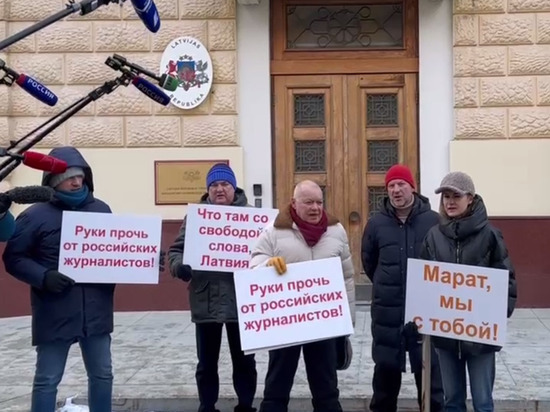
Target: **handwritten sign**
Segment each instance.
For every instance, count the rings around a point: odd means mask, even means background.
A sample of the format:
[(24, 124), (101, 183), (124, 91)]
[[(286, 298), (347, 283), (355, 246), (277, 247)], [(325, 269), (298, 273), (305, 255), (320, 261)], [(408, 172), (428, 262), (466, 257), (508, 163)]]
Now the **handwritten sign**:
[(287, 272), (283, 275), (278, 275), (274, 268), (268, 267), (237, 271), (234, 276), (242, 348), (245, 353), (251, 353), (261, 350), (268, 350), (336, 337), (350, 335), (354, 332), (340, 258), (334, 257), (326, 259), (315, 260), (287, 265)]
[(237, 269), (248, 268), (251, 250), (255, 245), (262, 230), (274, 220), (278, 213), (278, 209), (210, 205), (202, 204), (189, 204), (188, 209), (185, 236), (186, 241), (184, 251), (183, 262), (189, 265), (194, 269), (219, 271), (224, 272), (233, 272)]
[(159, 266), (162, 216), (140, 216), (64, 211), (63, 216), (61, 234), (61, 244), (58, 270), (62, 273), (81, 283), (117, 283), (140, 284), (157, 284), (159, 277)]
[(406, 304), (405, 315), (406, 322), (415, 321), (419, 327), (419, 332), (423, 334), (501, 346), (505, 343), (507, 326), (508, 270), (413, 259), (408, 259)]

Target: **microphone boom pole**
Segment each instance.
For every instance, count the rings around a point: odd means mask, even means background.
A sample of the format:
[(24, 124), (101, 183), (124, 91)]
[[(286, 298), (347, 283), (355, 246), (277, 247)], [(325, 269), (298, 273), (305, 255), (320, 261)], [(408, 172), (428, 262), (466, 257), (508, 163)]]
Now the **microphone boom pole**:
[(72, 14), (80, 11), (80, 15), (85, 15), (91, 13), (99, 7), (111, 3), (122, 3), (126, 0), (83, 0), (76, 4), (74, 0), (69, 0), (69, 4), (66, 5), (66, 9), (59, 12), (35, 24), (24, 29), (1, 41), (0, 42), (0, 50), (1, 50), (25, 38), (39, 30), (52, 24)]
[[(40, 129), (46, 127), (45, 129), (41, 131), (32, 139), (24, 145), (16, 150), (17, 155), (31, 148), (42, 140), (50, 133), (70, 118), (89, 104), (106, 94), (110, 93), (120, 86), (128, 86), (135, 75), (128, 71), (123, 71), (123, 74), (113, 80), (107, 82), (92, 91), (86, 96), (77, 101), (52, 118), (47, 120), (46, 122), (39, 126), (17, 141), (11, 141), (8, 150), (13, 148)], [(10, 157), (0, 164), (0, 181), (4, 180), (22, 161), (21, 158)]]

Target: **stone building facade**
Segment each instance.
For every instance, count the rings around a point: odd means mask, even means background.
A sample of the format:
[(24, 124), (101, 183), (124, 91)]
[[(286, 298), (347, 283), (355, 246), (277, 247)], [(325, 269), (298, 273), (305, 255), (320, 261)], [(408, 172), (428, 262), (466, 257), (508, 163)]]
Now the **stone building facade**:
[[(99, 86), (119, 75), (103, 63), (115, 52), (154, 72), (158, 72), (163, 50), (172, 39), (183, 36), (197, 37), (207, 48), (213, 61), (214, 78), (212, 90), (206, 101), (192, 111), (160, 106), (131, 86), (121, 87), (87, 106), (44, 139), (36, 149), (47, 152), (52, 147), (69, 144), (77, 146), (94, 168), (96, 195), (108, 202), (116, 213), (155, 214), (164, 217), (162, 246), (165, 250), (175, 237), (186, 208), (182, 205), (156, 205), (155, 200), (154, 162), (158, 160), (229, 160), (252, 205), (259, 199), (264, 207), (276, 206), (274, 185), (278, 176), (294, 182), (283, 170), (295, 155), (276, 159), (276, 131), (286, 127), (276, 115), (276, 79), (292, 82), (315, 76), (325, 94), (333, 91), (321, 77), (378, 76), (392, 78), (395, 73), (378, 69), (382, 57), (366, 63), (372, 71), (358, 74), (346, 58), (326, 65), (312, 55), (313, 69), (299, 61), (285, 73), (272, 54), (274, 38), (282, 38), (283, 27), (273, 27), (272, 6), (289, 0), (154, 0), (161, 17), (161, 29), (153, 35), (138, 21), (130, 4), (103, 6), (86, 17), (73, 15), (42, 30), (0, 52), (0, 57), (13, 69), (38, 79), (59, 96), (56, 107), (47, 107), (17, 87), (0, 86), (0, 146), (20, 137)], [(521, 305), (550, 306), (541, 282), (550, 269), (545, 246), (550, 228), (550, 192), (543, 190), (550, 175), (550, 17), (550, 0), (403, 0), (419, 15), (408, 23), (418, 40), (418, 53), (406, 59), (408, 66), (398, 73), (414, 78), (416, 95), (405, 102), (412, 105), (416, 97), (418, 116), (414, 115), (417, 145), (413, 149), (421, 193), (429, 197), (433, 208), (437, 209), (440, 198), (432, 193), (449, 170), (462, 170), (473, 176), (478, 192), (483, 195), (491, 219), (504, 233), (521, 278)], [(157, 287), (145, 288), (122, 285), (118, 289), (117, 310), (166, 310), (187, 308), (186, 291), (164, 271)], [(36, 0), (32, 3), (19, 0), (0, 0), (0, 34), (6, 37), (63, 9), (66, 0)], [(0, 315), (24, 313), (29, 310), (26, 287), (0, 272), (0, 290), (10, 290), (8, 302), (0, 300)], [(1, 186), (38, 184), (41, 172), (20, 166)], [(306, 93), (320, 93), (313, 86), (296, 87)], [(327, 110), (327, 116), (339, 116), (342, 109)], [(315, 139), (319, 130), (310, 130), (306, 137)], [(354, 188), (369, 197), (367, 187)], [(290, 103), (284, 111), (292, 117), (293, 109)], [(295, 147), (290, 132), (287, 147)], [(348, 214), (338, 217), (348, 225)], [(13, 209), (17, 214), (23, 207), (16, 205)], [(365, 4), (381, 2), (365, 0)]]
[(550, 1), (544, 0), (454, 0), (454, 31), (456, 139), (480, 139), (550, 138)]
[[(3, 56), (10, 68), (30, 75), (47, 85), (59, 98), (57, 105), (51, 108), (39, 102), (17, 87), (2, 88), (0, 127), (0, 135), (4, 144), (8, 138), (18, 138), (106, 81), (114, 79), (118, 74), (104, 64), (106, 57), (117, 53), (154, 72), (158, 72), (160, 59), (167, 44), (176, 37), (192, 36), (200, 40), (210, 52), (214, 68), (214, 82), (210, 97), (196, 109), (184, 112), (173, 106), (164, 107), (155, 103), (130, 86), (122, 87), (92, 103), (48, 136), (39, 146), (48, 147), (69, 144), (84, 148), (188, 147), (192, 146), (237, 145), (236, 24), (236, 2), (232, 0), (201, 1), (187, 0), (156, 0), (156, 4), (161, 16), (162, 28), (157, 34), (150, 33), (136, 17), (130, 2), (103, 6), (87, 16), (73, 15), (34, 34), (6, 49)], [(65, 0), (37, 0), (31, 8), (28, 2), (2, 0), (2, 36), (10, 35), (63, 9)]]

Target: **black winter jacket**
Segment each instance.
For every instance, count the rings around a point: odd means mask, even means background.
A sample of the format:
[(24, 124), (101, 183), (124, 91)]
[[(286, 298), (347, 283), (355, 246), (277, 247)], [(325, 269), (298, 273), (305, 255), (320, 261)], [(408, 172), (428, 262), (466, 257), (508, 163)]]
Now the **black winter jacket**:
[[(238, 316), (233, 273), (197, 270), (193, 270), (192, 278), (189, 285), (189, 297), (192, 321), (196, 323), (214, 323), (237, 322)], [(185, 243), (186, 217), (185, 217), (180, 228), (180, 232), (174, 242), (170, 247), (168, 253), (169, 264), (171, 273), (174, 274), (178, 265), (183, 262), (183, 255)], [(242, 189), (237, 188), (235, 192), (235, 196), (232, 206), (236, 206), (245, 207), (249, 206), (246, 195)], [(205, 204), (210, 204), (207, 192), (201, 198), (200, 203)]]
[[(517, 288), (514, 269), (510, 260), (501, 232), (489, 223), (486, 208), (481, 197), (476, 195), (472, 204), (470, 212), (464, 217), (450, 220), (442, 217), (439, 225), (431, 229), (426, 237), (421, 254), (421, 259), (509, 270), (509, 283), (507, 317), (511, 316), (515, 307), (517, 296)], [(502, 348), (497, 346), (433, 336), (432, 340), (435, 347), (451, 351), (463, 355), (475, 355), (494, 351), (498, 351)]]
[[(92, 195), (94, 189), (92, 171), (89, 165), (78, 151), (70, 146), (53, 149), (50, 155), (66, 162), (69, 167), (81, 167), (85, 172), (84, 183), (88, 186), (90, 193), (85, 203), (75, 210), (71, 208), (55, 198), (47, 203), (36, 203), (25, 210), (17, 217), (15, 233), (8, 242), (3, 254), (3, 259), (7, 273), (30, 285), (32, 316), (32, 344), (36, 345), (56, 341), (74, 341), (81, 337), (111, 333), (113, 329), (113, 301), (115, 284), (95, 284), (77, 283), (64, 292), (58, 294), (49, 292), (43, 289), (44, 274), (49, 270), (57, 270), (58, 266), (61, 238), (62, 216), (64, 210), (74, 210), (81, 212), (111, 213), (109, 206)], [(47, 186), (52, 174), (48, 172), (44, 172), (41, 185)]]
[(395, 210), (387, 197), (384, 202), (384, 206), (381, 211), (370, 218), (365, 228), (362, 241), (362, 264), (367, 275), (373, 283), (373, 296), (371, 306), (371, 329), (373, 337), (372, 357), (375, 363), (388, 368), (405, 370), (406, 340), (403, 335), (406, 289), (407, 258), (419, 258), (423, 240), (429, 229), (438, 223), (438, 214), (432, 210), (428, 199), (415, 193), (415, 202), (408, 218), (404, 223), (396, 216)]

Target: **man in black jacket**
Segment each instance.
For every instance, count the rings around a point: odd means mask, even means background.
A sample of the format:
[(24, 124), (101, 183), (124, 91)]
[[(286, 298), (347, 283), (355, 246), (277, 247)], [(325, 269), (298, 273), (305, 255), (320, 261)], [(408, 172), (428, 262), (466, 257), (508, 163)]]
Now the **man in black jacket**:
[[(406, 371), (406, 352), (408, 352), (418, 392), (418, 401), (420, 406), (422, 391), (422, 354), (421, 339), (412, 323), (404, 326), (406, 288), (407, 258), (419, 258), (423, 240), (430, 228), (438, 223), (438, 214), (431, 209), (428, 199), (415, 192), (415, 181), (409, 168), (398, 164), (390, 168), (385, 177), (386, 186), (388, 193), (382, 210), (369, 219), (364, 231), (362, 242), (362, 264), (367, 275), (373, 284), (373, 295), (371, 307), (371, 329), (373, 337), (372, 355), (375, 365), (373, 380), (373, 395), (370, 406), (372, 412), (397, 412), (397, 401), (401, 385), (402, 373)], [(443, 410), (443, 393), (440, 373), (436, 353), (432, 350), (431, 387), (431, 412), (439, 412)]]
[(68, 169), (62, 174), (43, 173), (42, 185), (54, 188), (55, 194), (51, 202), (33, 204), (17, 217), (15, 232), (7, 244), (3, 256), (6, 271), (16, 278), (30, 285), (32, 316), (32, 344), (36, 346), (37, 358), (32, 394), (31, 412), (55, 412), (58, 385), (62, 379), (69, 350), (73, 343), (79, 342), (88, 376), (89, 400), (90, 412), (110, 412), (113, 380), (110, 345), (113, 328), (113, 306), (114, 284), (75, 284), (72, 279), (58, 271), (63, 210), (96, 213), (111, 213), (110, 206), (93, 196), (94, 188), (92, 170), (78, 150), (73, 147), (60, 147), (52, 150), (49, 154), (68, 163)]
[[(189, 295), (192, 320), (196, 325), (196, 339), (198, 362), (196, 374), (200, 405), (198, 412), (219, 412), (215, 407), (219, 394), (218, 362), (222, 336), (222, 329), (225, 324), (233, 368), (233, 382), (239, 404), (235, 407), (234, 412), (256, 412), (252, 407), (257, 385), (257, 373), (254, 355), (245, 355), (241, 348), (233, 273), (194, 270), (188, 265), (183, 264), (183, 253), (185, 241), (186, 218), (184, 218), (180, 231), (173, 245), (169, 248), (168, 255), (170, 270), (173, 276), (189, 282)], [(207, 191), (201, 199), (199, 203), (243, 207), (249, 206), (244, 191), (237, 187), (235, 175), (228, 165), (219, 163), (213, 166), (207, 175), (206, 183)]]

